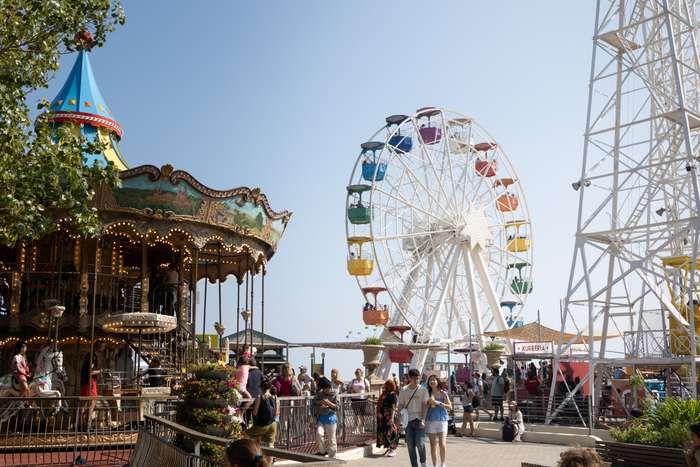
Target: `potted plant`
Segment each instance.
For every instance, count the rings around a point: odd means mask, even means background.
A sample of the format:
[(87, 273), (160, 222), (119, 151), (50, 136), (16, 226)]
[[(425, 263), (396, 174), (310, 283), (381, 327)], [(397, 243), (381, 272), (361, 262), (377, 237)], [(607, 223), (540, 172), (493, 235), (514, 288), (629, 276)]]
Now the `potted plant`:
[[(212, 363), (190, 367), (188, 372), (192, 375), (184, 384), (182, 390), (182, 400), (178, 402), (176, 413), (176, 421), (181, 424), (197, 431), (215, 436), (236, 439), (242, 435), (242, 426), (241, 422), (239, 382), (235, 377), (235, 368)], [(209, 459), (223, 461), (223, 448), (209, 443), (202, 443), (201, 454)], [(178, 440), (180, 447), (190, 450), (194, 448), (193, 442), (187, 439)]]
[(363, 365), (366, 366), (379, 365), (379, 355), (384, 347), (381, 338), (372, 336), (365, 339), (361, 345), (364, 357)]
[(500, 367), (500, 359), (504, 349), (504, 345), (500, 343), (492, 341), (485, 345), (482, 352), (486, 355), (488, 367), (492, 368), (495, 367)]

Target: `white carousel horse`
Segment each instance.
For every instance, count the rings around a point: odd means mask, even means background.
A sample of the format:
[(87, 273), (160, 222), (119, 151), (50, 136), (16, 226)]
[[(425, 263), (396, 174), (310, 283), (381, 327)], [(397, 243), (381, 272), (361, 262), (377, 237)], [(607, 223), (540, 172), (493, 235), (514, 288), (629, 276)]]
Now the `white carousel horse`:
[[(55, 377), (62, 381), (65, 377), (65, 371), (63, 367), (63, 353), (60, 351), (54, 351), (52, 345), (48, 345), (42, 348), (37, 357), (34, 377), (29, 387), (32, 397), (43, 398), (57, 398), (55, 409), (56, 412), (62, 408), (62, 403), (60, 399), (62, 395), (61, 391), (53, 388), (53, 378)], [(18, 390), (14, 388), (11, 375), (6, 375), (0, 378), (0, 397), (19, 397), (22, 395)], [(23, 406), (22, 401), (12, 401), (4, 410), (0, 409), (0, 423), (5, 421), (11, 417), (15, 412)]]

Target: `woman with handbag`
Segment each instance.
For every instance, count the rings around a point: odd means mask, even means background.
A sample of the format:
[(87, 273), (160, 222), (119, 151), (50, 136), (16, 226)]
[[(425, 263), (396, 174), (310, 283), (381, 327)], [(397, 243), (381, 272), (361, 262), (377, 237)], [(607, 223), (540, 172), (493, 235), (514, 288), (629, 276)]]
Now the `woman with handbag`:
[(383, 447), (387, 448), (385, 455), (389, 457), (396, 457), (396, 450), (399, 440), (399, 433), (394, 420), (398, 401), (396, 384), (392, 379), (388, 379), (385, 383), (382, 393), (377, 402), (377, 448)]
[[(446, 451), (446, 440), (448, 428), (449, 412), (452, 408), (450, 398), (441, 383), (435, 375), (431, 375), (427, 381), (428, 391), (429, 395), (426, 428), (425, 430), (429, 437), (431, 453), (431, 458), (434, 466), (445, 467)], [(440, 464), (437, 463), (438, 453), (438, 446), (439, 450)]]

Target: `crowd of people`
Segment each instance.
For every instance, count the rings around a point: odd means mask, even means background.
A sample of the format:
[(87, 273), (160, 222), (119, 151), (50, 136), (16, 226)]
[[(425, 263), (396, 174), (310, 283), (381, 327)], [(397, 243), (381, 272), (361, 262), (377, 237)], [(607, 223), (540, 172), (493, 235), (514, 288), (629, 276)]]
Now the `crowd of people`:
[[(242, 377), (247, 374), (247, 391), (253, 398), (253, 426), (247, 430), (248, 439), (234, 441), (226, 450), (228, 465), (240, 467), (267, 467), (270, 459), (263, 455), (260, 446), (273, 446), (280, 411), (277, 396), (304, 396), (310, 393), (312, 418), (316, 427), (318, 450), (316, 454), (335, 457), (337, 449), (335, 436), (338, 419), (339, 394), (348, 393), (366, 397), (371, 389), (362, 369), (357, 368), (354, 379), (347, 383), (343, 382), (337, 369), (332, 369), (330, 379), (320, 374), (309, 375), (305, 367), (301, 366), (297, 375), (289, 365), (283, 365), (274, 379), (262, 378), (261, 391), (251, 393), (251, 376), (259, 370), (249, 362), (240, 361), (238, 370)], [(446, 467), (448, 423), (453, 408), (447, 382), (441, 381), (435, 374), (425, 375), (413, 368), (405, 374), (401, 384), (395, 374), (384, 383), (376, 403), (377, 447), (385, 450), (384, 456), (396, 457), (401, 431), (405, 433), (405, 443), (412, 467), (424, 467), (428, 466), (427, 437), (430, 449), (430, 459), (434, 467)], [(509, 378), (506, 372), (493, 369), (490, 376), (475, 373), (461, 389), (466, 423), (470, 423), (470, 436), (474, 434), (472, 413), (480, 406), (481, 398), (489, 397), (491, 405), (503, 405), (504, 395), (508, 393)], [(600, 467), (604, 464), (596, 452), (590, 449), (572, 448), (562, 453), (558, 467)], [(520, 441), (525, 429), (521, 412), (516, 402), (511, 401), (509, 415), (505, 416), (502, 408), (492, 419), (504, 421), (504, 426), (513, 426), (512, 441)], [(689, 455), (700, 457), (700, 427), (699, 423), (696, 447)]]

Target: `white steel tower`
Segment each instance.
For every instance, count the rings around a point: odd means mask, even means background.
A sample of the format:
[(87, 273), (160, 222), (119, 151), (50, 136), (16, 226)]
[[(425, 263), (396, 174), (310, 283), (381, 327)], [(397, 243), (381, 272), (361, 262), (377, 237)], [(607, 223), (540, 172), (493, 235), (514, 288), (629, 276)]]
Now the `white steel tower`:
[[(557, 346), (554, 369), (563, 360), (580, 358), (591, 361), (587, 377), (570, 390), (569, 397), (585, 388), (595, 406), (597, 390), (594, 374), (602, 379), (606, 366), (654, 365), (660, 367), (677, 367), (697, 360), (696, 323), (700, 329), (700, 312), (692, 304), (698, 289), (698, 228), (700, 220), (700, 196), (698, 192), (698, 130), (700, 126), (699, 86), (700, 78), (694, 2), (682, 0), (597, 0), (582, 170), (572, 187), (579, 192), (578, 221), (568, 287), (562, 310), (562, 331), (575, 331), (585, 343), (572, 339)], [(552, 404), (556, 379), (551, 388), (548, 421), (552, 421), (562, 405)], [(696, 365), (690, 365), (690, 392), (696, 396)], [(589, 424), (594, 410), (589, 410)]]

